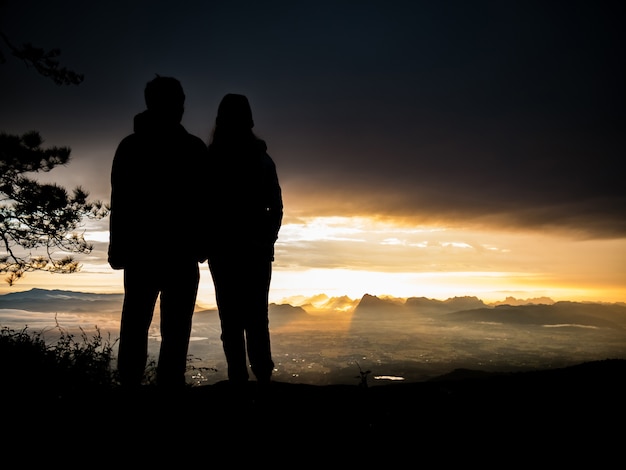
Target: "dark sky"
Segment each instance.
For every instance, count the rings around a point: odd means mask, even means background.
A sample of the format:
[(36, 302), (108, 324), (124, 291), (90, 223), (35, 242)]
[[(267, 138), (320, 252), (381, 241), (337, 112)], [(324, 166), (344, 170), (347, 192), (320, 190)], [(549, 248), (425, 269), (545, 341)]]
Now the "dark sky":
[(285, 199), (287, 217), (329, 215), (390, 217), (411, 224), (439, 221), (458, 226), (481, 226), (519, 230), (563, 230), (575, 236), (597, 238), (626, 237), (625, 130), (625, 3), (621, 1), (466, 1), (166, 2), (150, 1), (102, 2), (9, 0), (2, 3), (0, 27), (14, 42), (61, 49), (61, 64), (86, 75), (80, 86), (57, 86), (9, 56), (0, 69), (0, 130), (19, 134), (37, 128), (49, 145), (71, 146), (73, 162), (52, 176), (70, 186), (82, 185), (95, 197), (107, 200), (111, 159), (118, 142), (132, 130), (132, 116), (144, 109), (143, 86), (156, 74), (179, 77), (187, 94), (185, 128), (204, 139), (208, 138), (219, 100), (227, 92), (245, 93), (252, 103), (257, 134), (265, 139), (278, 168)]

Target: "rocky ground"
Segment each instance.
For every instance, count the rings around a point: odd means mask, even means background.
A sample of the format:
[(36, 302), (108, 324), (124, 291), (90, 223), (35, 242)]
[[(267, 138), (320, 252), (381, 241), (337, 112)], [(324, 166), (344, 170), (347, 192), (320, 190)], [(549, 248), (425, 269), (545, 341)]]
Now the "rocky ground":
[[(19, 408), (5, 402), (5, 450), (26, 445), (31, 449), (48, 449), (47, 457), (64, 455), (73, 459), (87, 452), (100, 455), (101, 465), (115, 457), (144, 466), (173, 458), (190, 465), (197, 459), (214, 463), (217, 458), (244, 465), (271, 462), (294, 466), (335, 463), (350, 465), (396, 465), (406, 461), (422, 466), (427, 458), (439, 465), (472, 463), (487, 467), (529, 464), (547, 466), (589, 463), (600, 469), (615, 456), (623, 457), (626, 398), (626, 360), (608, 359), (560, 369), (507, 373), (485, 373), (478, 371), (460, 370), (427, 382), (390, 384), (365, 387), (342, 385), (319, 386), (273, 382), (267, 390), (259, 390), (255, 381), (244, 390), (232, 390), (227, 382), (190, 388), (179, 394), (164, 394), (148, 388), (130, 396), (117, 391), (59, 400), (53, 403), (30, 402), (32, 406)], [(43, 457), (37, 450), (31, 457)]]

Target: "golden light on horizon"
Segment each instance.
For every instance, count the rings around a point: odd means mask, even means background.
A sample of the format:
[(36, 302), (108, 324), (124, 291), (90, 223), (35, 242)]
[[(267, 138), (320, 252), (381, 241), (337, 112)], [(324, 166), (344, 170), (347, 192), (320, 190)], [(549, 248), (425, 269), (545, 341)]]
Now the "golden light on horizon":
[[(442, 300), (457, 296), (475, 296), (486, 302), (503, 301), (507, 296), (520, 299), (548, 297), (554, 300), (626, 302), (626, 239), (604, 240), (577, 240), (547, 233), (532, 233), (467, 230), (438, 226), (408, 226), (406, 222), (363, 217), (315, 217), (294, 219), (282, 226), (276, 246), (276, 259), (270, 293), (270, 301), (279, 303), (285, 299), (322, 294), (332, 297), (347, 296), (356, 300), (366, 294), (397, 297), (424, 297)], [(0, 286), (0, 294), (38, 287), (99, 292), (123, 292), (122, 271), (114, 271), (107, 265), (108, 229), (94, 226), (86, 232), (87, 239), (94, 244), (94, 251), (82, 259), (83, 271), (70, 275), (52, 275), (48, 273), (30, 273), (13, 288), (6, 285)], [(198, 301), (203, 307), (212, 308), (215, 304), (212, 282), (207, 265), (202, 263)], [(163, 254), (164, 258), (176, 256), (173, 250)]]
[(444, 299), (454, 296), (473, 295), (487, 301), (497, 301), (509, 296), (528, 298), (548, 296), (557, 300), (594, 300), (614, 302), (626, 300), (626, 240), (575, 240), (552, 234), (452, 229), (441, 226), (407, 226), (404, 222), (384, 221), (365, 218), (318, 217), (284, 225), (279, 238), (272, 292), (275, 298), (288, 297), (287, 292), (338, 295), (360, 298), (365, 293), (400, 297), (417, 296)]

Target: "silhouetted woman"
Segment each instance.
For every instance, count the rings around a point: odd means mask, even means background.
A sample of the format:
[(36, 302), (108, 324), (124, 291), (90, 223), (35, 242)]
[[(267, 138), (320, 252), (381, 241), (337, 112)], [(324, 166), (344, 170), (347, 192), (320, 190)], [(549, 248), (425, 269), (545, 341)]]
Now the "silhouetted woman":
[(274, 247), (282, 221), (283, 213), (282, 195), (274, 162), (268, 154), (266, 143), (253, 133), (254, 122), (247, 97), (239, 94), (226, 94), (220, 103), (213, 132), (208, 147), (209, 154), (208, 185), (211, 200), (208, 209), (211, 228), (208, 263), (212, 275), (221, 325), (221, 338), (228, 366), (228, 380), (234, 384), (246, 384), (249, 378), (247, 361), (259, 385), (269, 383), (274, 366), (271, 351), (268, 309), (268, 299), (274, 256)]

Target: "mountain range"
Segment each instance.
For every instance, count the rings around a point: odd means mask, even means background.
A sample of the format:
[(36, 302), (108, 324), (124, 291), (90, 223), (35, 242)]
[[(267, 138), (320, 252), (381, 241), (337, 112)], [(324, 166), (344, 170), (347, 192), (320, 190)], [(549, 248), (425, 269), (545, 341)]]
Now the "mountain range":
[[(510, 303), (488, 304), (476, 297), (467, 296), (439, 300), (420, 297), (398, 298), (365, 295), (354, 301), (346, 297), (330, 297), (320, 294), (308, 299), (300, 298), (297, 305), (289, 303), (271, 303), (269, 309), (276, 380), (290, 383), (325, 384), (354, 384), (360, 371), (370, 371), (373, 384), (394, 381), (423, 381), (460, 368), (488, 371), (515, 371), (562, 367), (584, 362), (615, 358), (626, 359), (626, 303), (552, 301), (548, 299), (517, 300), (509, 298)], [(76, 332), (80, 329), (89, 334), (96, 329), (113, 338), (118, 336), (123, 294), (100, 294), (60, 290), (33, 289), (26, 291), (0, 295), (0, 326), (15, 329), (27, 327), (32, 331), (45, 331), (47, 340), (54, 341), (58, 325), (65, 331)], [(216, 383), (224, 379), (226, 367), (220, 341), (218, 310), (197, 305), (189, 351), (195, 368), (204, 367), (212, 371), (199, 379), (190, 371), (189, 382)], [(158, 354), (160, 332), (156, 320), (150, 330), (150, 355)]]
[[(508, 303), (485, 304), (480, 298), (469, 296), (439, 300), (422, 297), (397, 298), (377, 296), (366, 294), (355, 302), (346, 297), (330, 298), (321, 293), (309, 302), (302, 298), (300, 305), (270, 303), (270, 317), (277, 321), (286, 320), (309, 319), (321, 313), (327, 318), (340, 318), (350, 314), (352, 321), (393, 320), (407, 320), (414, 316), (429, 317), (452, 322), (472, 322), (518, 324), (532, 324), (548, 326), (561, 326), (574, 325), (579, 327), (606, 328), (626, 331), (626, 303), (576, 302), (564, 301), (554, 302), (550, 299), (545, 298), (522, 301), (510, 297)], [(124, 294), (106, 294), (78, 292), (65, 290), (32, 288), (31, 290), (0, 295), (0, 309), (11, 309), (35, 312), (94, 313), (115, 313), (120, 311)], [(216, 309), (208, 309), (198, 306), (195, 312), (202, 314), (216, 313)]]

